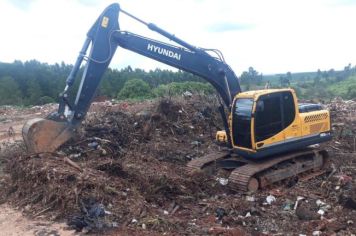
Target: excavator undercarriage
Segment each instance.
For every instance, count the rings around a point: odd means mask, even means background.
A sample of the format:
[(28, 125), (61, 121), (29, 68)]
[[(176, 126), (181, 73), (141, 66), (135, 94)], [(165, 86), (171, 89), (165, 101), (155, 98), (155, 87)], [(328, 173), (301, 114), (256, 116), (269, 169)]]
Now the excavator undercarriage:
[(293, 178), (297, 178), (307, 174), (322, 173), (326, 166), (328, 158), (328, 153), (324, 150), (310, 149), (309, 149), (282, 154), (258, 161), (246, 159), (235, 154), (232, 154), (227, 151), (215, 152), (200, 158), (194, 159), (187, 164), (187, 168), (190, 172), (203, 171), (209, 174), (216, 174), (218, 170), (222, 169), (229, 173), (228, 180), (228, 186), (235, 191), (249, 191), (254, 192), (260, 189), (262, 189), (274, 183)]

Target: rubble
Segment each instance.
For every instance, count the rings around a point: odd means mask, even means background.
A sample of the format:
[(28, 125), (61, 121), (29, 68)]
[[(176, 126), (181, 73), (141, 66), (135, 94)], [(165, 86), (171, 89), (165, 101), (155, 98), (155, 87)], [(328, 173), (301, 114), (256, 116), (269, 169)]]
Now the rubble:
[(347, 152), (351, 152), (356, 153), (356, 129), (355, 131), (356, 123), (355, 115), (356, 113), (356, 100), (348, 100), (344, 101), (339, 97), (337, 97), (328, 104), (326, 106), (330, 111), (331, 116), (332, 120), (332, 128), (334, 135), (334, 139), (331, 146), (335, 151), (339, 152), (347, 149)]
[(307, 220), (307, 221), (320, 219), (320, 215), (319, 211), (317, 212), (309, 205), (304, 201), (300, 201), (295, 211), (295, 213), (300, 220)]
[[(199, 157), (219, 148), (214, 142), (215, 132), (223, 128), (219, 115), (213, 104), (217, 102), (212, 98), (192, 98), (188, 99), (181, 98), (176, 100), (112, 103), (98, 102), (93, 105), (77, 136), (57, 152), (30, 156), (26, 154), (21, 143), (10, 145), (0, 151), (0, 158), (4, 172), (0, 180), (1, 194), (0, 200), (13, 204), (32, 216), (42, 216), (57, 220), (66, 220), (79, 231), (131, 235), (257, 235), (261, 233), (269, 235), (351, 235), (354, 231), (356, 219), (355, 206), (356, 153), (354, 147), (356, 106), (354, 101), (336, 100), (327, 105), (331, 110), (334, 139), (328, 143), (319, 145), (329, 150), (330, 164), (325, 173), (303, 181), (294, 181), (293, 185), (283, 182), (256, 193), (244, 193), (234, 192), (224, 185), (227, 180), (225, 176), (210, 177), (202, 173), (188, 174), (184, 166), (190, 159)], [(0, 114), (13, 114), (2, 116), (7, 120), (18, 121), (29, 118), (32, 114), (50, 112), (49, 107), (43, 106), (20, 111), (13, 108), (0, 109)], [(12, 122), (2, 124), (12, 126)], [(18, 130), (13, 126), (16, 135)]]

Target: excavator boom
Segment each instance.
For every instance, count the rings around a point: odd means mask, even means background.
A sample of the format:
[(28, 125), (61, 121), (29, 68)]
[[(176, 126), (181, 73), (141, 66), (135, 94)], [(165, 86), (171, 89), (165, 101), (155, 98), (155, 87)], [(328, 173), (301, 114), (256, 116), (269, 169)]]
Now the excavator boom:
[[(120, 8), (119, 4), (115, 3), (107, 7), (95, 22), (88, 32), (87, 37), (80, 52), (71, 72), (66, 81), (66, 86), (64, 90), (60, 95), (60, 101), (58, 111), (51, 114), (45, 119), (28, 121), (23, 128), (23, 135), (26, 145), (31, 152), (51, 152), (57, 149), (61, 145), (71, 138), (76, 128), (84, 118), (95, 95), (95, 93), (104, 73), (108, 67), (113, 56), (118, 46), (133, 51), (142, 55), (196, 75), (208, 81), (216, 89), (222, 100), (220, 111), (223, 118), (226, 133), (230, 134), (226, 115), (223, 106), (230, 107), (232, 101), (235, 95), (241, 91), (238, 79), (230, 67), (226, 64), (222, 55), (218, 50), (204, 49), (196, 47), (184, 41), (151, 23), (147, 23)], [(158, 41), (125, 31), (121, 31), (119, 27), (118, 18), (120, 12), (125, 14), (141, 23), (146, 25), (149, 29), (158, 33), (177, 44), (177, 46)], [(77, 74), (84, 59), (87, 60), (84, 71), (76, 97), (73, 104), (69, 96), (68, 92), (74, 83)], [(210, 55), (208, 52), (214, 52), (215, 56)], [(90, 46), (89, 56), (86, 54)], [(227, 140), (231, 141), (229, 135)]]

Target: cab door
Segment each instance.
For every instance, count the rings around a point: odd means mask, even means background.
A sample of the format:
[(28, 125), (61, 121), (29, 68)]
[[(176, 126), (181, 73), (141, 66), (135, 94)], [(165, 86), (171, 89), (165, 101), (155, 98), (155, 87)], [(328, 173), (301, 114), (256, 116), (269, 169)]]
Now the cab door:
[(239, 148), (248, 149), (252, 149), (252, 141), (253, 137), (251, 135), (251, 122), (253, 106), (254, 103), (252, 98), (238, 98), (235, 102), (233, 106), (232, 119), (232, 133), (233, 145)]
[(281, 93), (277, 92), (259, 96), (256, 105), (254, 116), (254, 141), (256, 145), (256, 149), (269, 146), (277, 142), (283, 141), (284, 137), (281, 133), (283, 130), (283, 108), (281, 98)]
[(284, 143), (287, 139), (291, 140), (293, 138), (298, 136), (299, 124), (296, 118), (295, 102), (294, 97), (291, 91), (283, 91), (262, 95), (257, 99), (255, 112), (254, 115), (254, 143), (256, 149), (264, 148)]

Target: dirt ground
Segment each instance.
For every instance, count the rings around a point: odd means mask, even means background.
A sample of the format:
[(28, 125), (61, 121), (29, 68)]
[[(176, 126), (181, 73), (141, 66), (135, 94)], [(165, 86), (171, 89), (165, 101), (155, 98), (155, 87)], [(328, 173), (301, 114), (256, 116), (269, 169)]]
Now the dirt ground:
[(64, 236), (71, 236), (76, 235), (75, 231), (66, 229), (68, 227), (64, 224), (55, 223), (42, 219), (31, 219), (23, 215), (20, 210), (17, 210), (12, 206), (5, 204), (0, 205), (0, 235), (15, 236), (34, 236), (32, 235), (41, 236), (55, 236), (59, 235)]
[(26, 109), (17, 109), (10, 107), (0, 108), (1, 166), (1, 182), (0, 231), (10, 235), (46, 235), (73, 235), (69, 228), (77, 229), (76, 234), (135, 235), (337, 235), (356, 235), (356, 208), (355, 204), (356, 154), (355, 146), (356, 102), (337, 99), (326, 105), (331, 111), (334, 140), (322, 145), (328, 150), (331, 162), (327, 172), (314, 178), (288, 180), (255, 193), (234, 192), (216, 176), (208, 176), (203, 173), (188, 173), (185, 166), (189, 160), (203, 156), (220, 148), (214, 142), (215, 131), (223, 128), (216, 107), (216, 99), (207, 97), (113, 104), (109, 102), (94, 103), (76, 138), (55, 152), (32, 155), (26, 153), (20, 134), (22, 125), (29, 117), (43, 117), (57, 106), (51, 105)]

